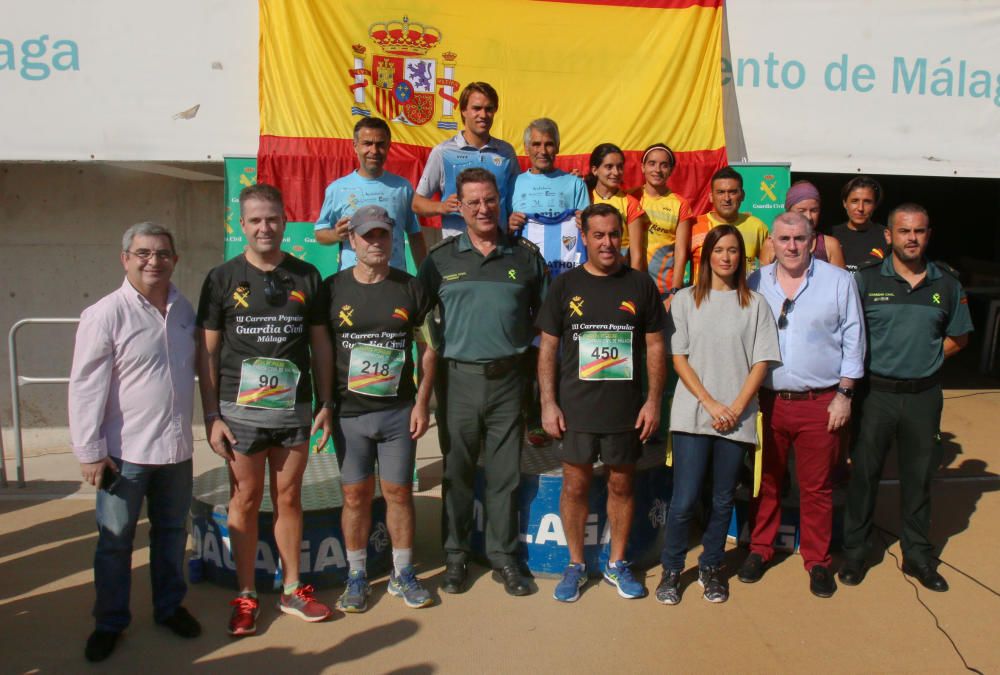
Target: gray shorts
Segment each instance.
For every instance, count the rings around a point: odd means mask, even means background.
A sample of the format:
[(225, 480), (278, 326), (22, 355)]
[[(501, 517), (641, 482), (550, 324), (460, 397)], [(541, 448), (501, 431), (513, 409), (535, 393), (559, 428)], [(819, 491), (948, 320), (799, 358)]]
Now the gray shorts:
[(349, 484), (363, 481), (373, 474), (376, 457), (378, 462), (380, 478), (395, 484), (406, 485), (412, 484), (416, 449), (416, 441), (411, 438), (410, 427), (410, 417), (413, 405), (406, 404), (396, 408), (350, 417), (340, 417), (335, 425), (334, 436), (342, 483)]
[(223, 419), (237, 439), (237, 445), (230, 449), (246, 456), (272, 448), (290, 448), (310, 443), (310, 426), (279, 428), (266, 428), (247, 424), (241, 421), (228, 418)]

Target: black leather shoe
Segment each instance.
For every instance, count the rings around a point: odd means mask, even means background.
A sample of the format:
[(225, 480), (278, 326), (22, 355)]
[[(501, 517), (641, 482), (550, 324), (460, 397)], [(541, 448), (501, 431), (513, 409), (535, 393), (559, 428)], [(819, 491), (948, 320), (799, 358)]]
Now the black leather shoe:
[(937, 572), (935, 568), (928, 564), (920, 565), (911, 564), (904, 561), (902, 567), (902, 571), (907, 575), (915, 578), (926, 588), (932, 591), (939, 592), (945, 592), (949, 590), (948, 582)]
[(514, 596), (525, 596), (531, 594), (532, 590), (529, 584), (516, 565), (510, 564), (499, 569), (495, 569), (492, 574), (493, 579), (503, 583), (505, 589), (508, 594)]
[(168, 628), (176, 635), (183, 638), (197, 638), (201, 633), (201, 627), (199, 622), (183, 607), (179, 606), (171, 616), (159, 622), (162, 625)]
[(838, 577), (843, 584), (850, 586), (857, 586), (862, 582), (866, 574), (866, 569), (864, 563), (860, 562), (847, 560), (842, 565), (838, 573)]
[(810, 591), (816, 596), (822, 598), (827, 598), (832, 597), (836, 590), (836, 584), (830, 571), (827, 567), (820, 565), (816, 565), (810, 571)]
[(467, 578), (467, 564), (464, 562), (447, 562), (442, 578), (441, 591), (450, 594), (458, 594), (464, 592)]
[(105, 660), (112, 653), (121, 634), (120, 632), (109, 631), (97, 629), (89, 637), (86, 644), (85, 653), (85, 658), (91, 662), (99, 662)]
[(747, 583), (755, 583), (761, 579), (764, 574), (767, 563), (763, 560), (762, 556), (756, 553), (750, 553), (745, 560), (739, 569), (737, 575), (740, 582)]

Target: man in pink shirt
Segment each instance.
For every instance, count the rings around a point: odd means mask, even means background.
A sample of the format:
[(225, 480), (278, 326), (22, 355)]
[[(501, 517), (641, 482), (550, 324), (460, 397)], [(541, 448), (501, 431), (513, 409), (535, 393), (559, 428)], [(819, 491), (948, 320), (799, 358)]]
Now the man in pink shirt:
[(72, 445), (85, 481), (97, 487), (96, 513), (99, 535), (93, 569), (97, 596), (93, 612), (97, 627), (86, 642), (85, 657), (92, 662), (107, 659), (131, 619), (129, 608), (133, 540), (144, 497), (150, 523), (150, 563), (155, 621), (183, 638), (198, 637), (202, 628), (181, 604), (186, 592), (183, 562), (187, 538), (186, 521), (192, 497), (192, 417), (195, 357), (195, 314), (191, 305), (170, 282), (177, 259), (172, 233), (161, 225), (145, 222), (130, 227), (123, 236), (121, 259), (127, 277), (120, 288), (83, 311), (77, 333), (69, 389), (69, 416)]

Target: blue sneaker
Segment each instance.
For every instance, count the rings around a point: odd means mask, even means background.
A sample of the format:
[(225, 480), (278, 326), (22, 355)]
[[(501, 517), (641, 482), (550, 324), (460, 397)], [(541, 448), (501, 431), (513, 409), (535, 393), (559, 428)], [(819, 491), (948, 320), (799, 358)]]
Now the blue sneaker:
[(556, 587), (553, 596), (557, 601), (564, 602), (574, 602), (580, 598), (580, 590), (585, 584), (587, 580), (586, 573), (586, 568), (584, 564), (576, 563), (570, 563), (566, 568), (560, 581)]
[(434, 602), (429, 593), (421, 584), (415, 575), (414, 565), (406, 565), (397, 576), (395, 571), (391, 572), (387, 588), (390, 595), (401, 597), (406, 605), (411, 608), (422, 608), (430, 605)]
[(617, 588), (618, 593), (622, 598), (629, 599), (634, 599), (644, 597), (646, 593), (645, 586), (634, 578), (626, 561), (621, 560), (614, 563), (609, 562), (606, 567), (603, 574), (605, 581)]
[(371, 592), (370, 586), (367, 580), (365, 571), (360, 570), (351, 570), (346, 583), (346, 589), (337, 601), (337, 608), (346, 613), (360, 613), (366, 611), (367, 607), (367, 599)]

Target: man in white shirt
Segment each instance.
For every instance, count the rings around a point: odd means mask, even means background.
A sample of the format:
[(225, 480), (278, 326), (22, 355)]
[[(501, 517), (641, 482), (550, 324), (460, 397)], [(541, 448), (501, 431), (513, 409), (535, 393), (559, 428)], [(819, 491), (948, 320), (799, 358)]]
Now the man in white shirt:
[(96, 514), (99, 535), (93, 569), (97, 596), (94, 612), (96, 628), (87, 641), (85, 656), (89, 661), (102, 661), (111, 654), (120, 635), (131, 622), (129, 605), (133, 540), (144, 497), (150, 522), (150, 563), (155, 621), (184, 638), (198, 637), (202, 628), (181, 604), (186, 592), (183, 565), (187, 537), (186, 522), (191, 503), (193, 442), (191, 429), (195, 362), (195, 310), (170, 282), (177, 259), (172, 233), (162, 225), (146, 222), (132, 226), (123, 235), (121, 259), (127, 277), (120, 288), (83, 311), (77, 333), (69, 389), (69, 416), (72, 445), (85, 481), (97, 487)]

